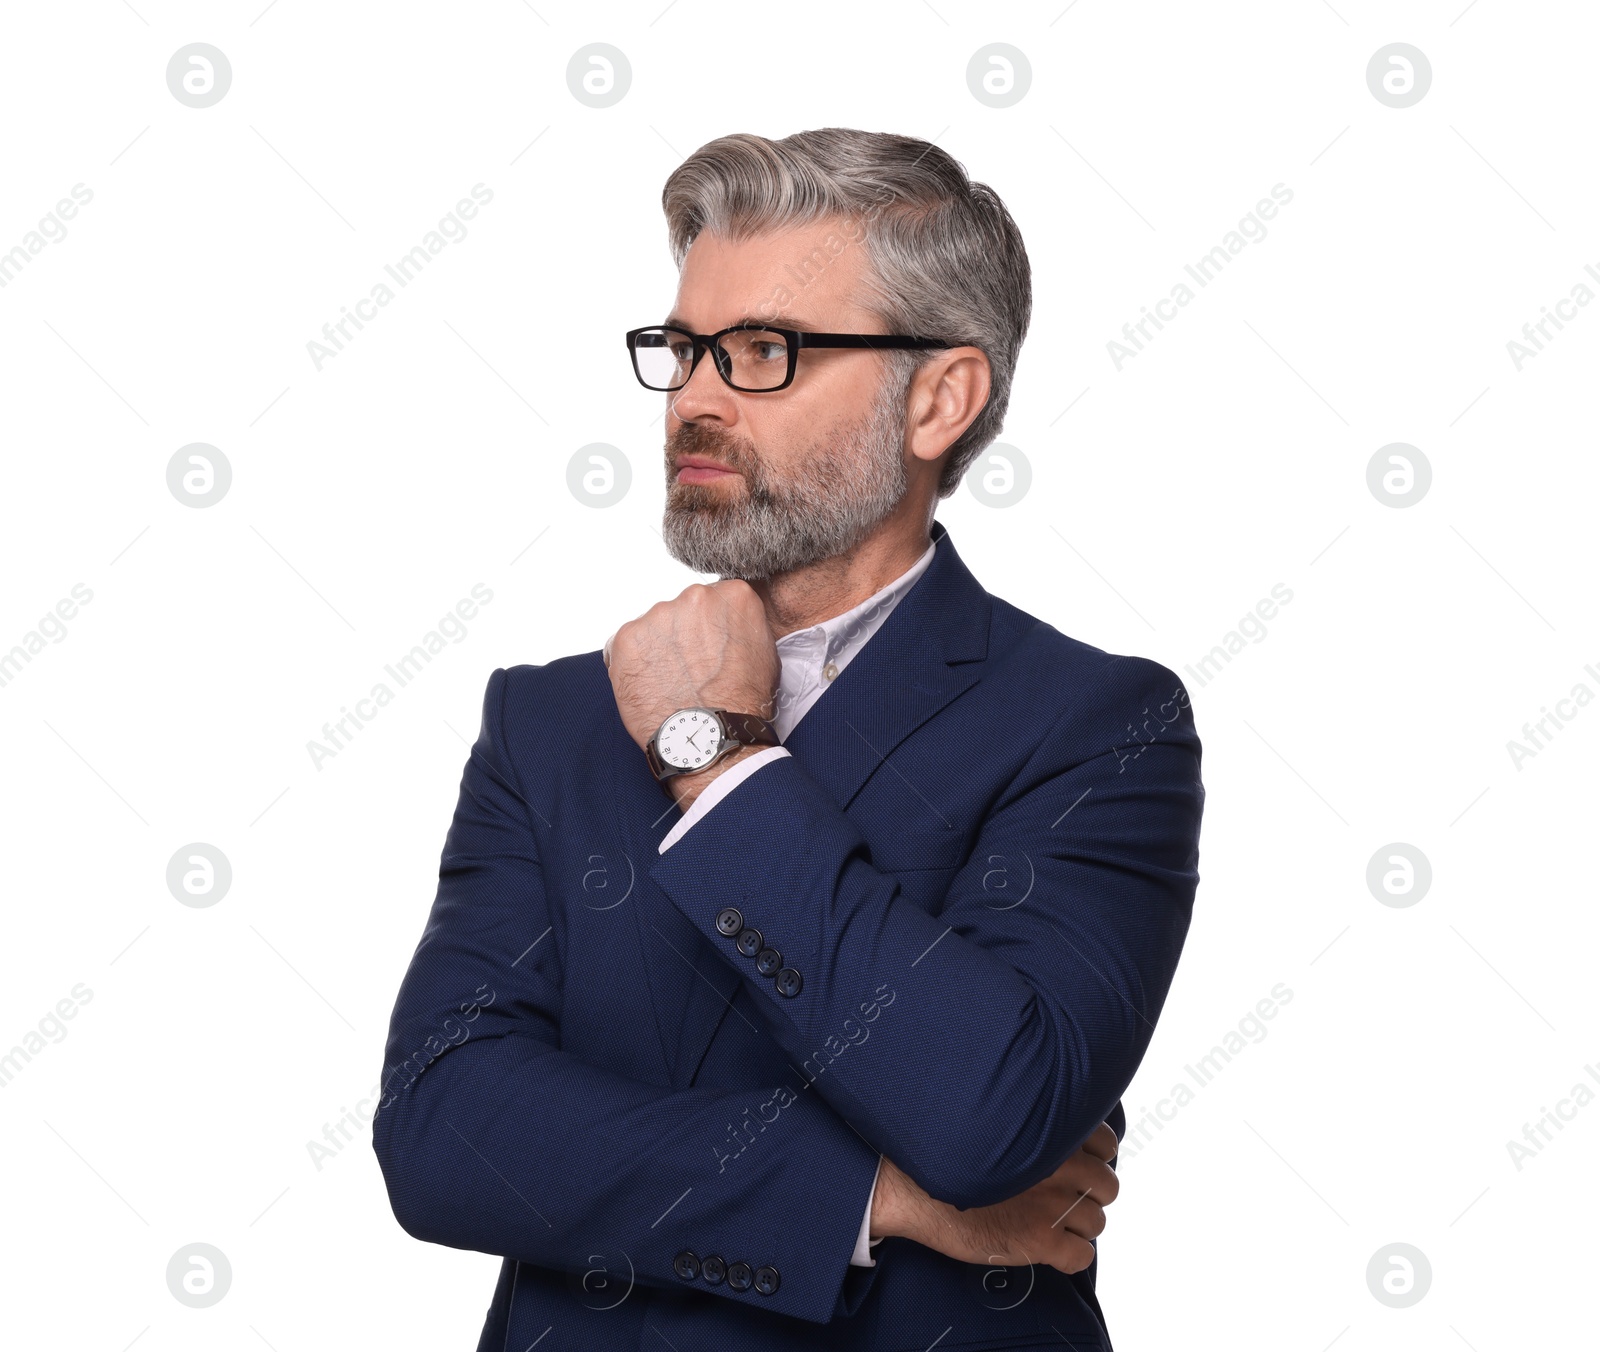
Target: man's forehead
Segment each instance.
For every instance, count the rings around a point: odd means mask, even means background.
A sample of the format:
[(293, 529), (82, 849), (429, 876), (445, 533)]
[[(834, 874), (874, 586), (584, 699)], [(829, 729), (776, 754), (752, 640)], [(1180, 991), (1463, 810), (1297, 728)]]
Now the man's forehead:
[(690, 328), (692, 324), (718, 328), (743, 323), (768, 323), (790, 328), (824, 331), (868, 316), (857, 303), (861, 249), (832, 217), (818, 221), (735, 240), (707, 231), (696, 238), (685, 260), (675, 306), (664, 323)]
[(764, 307), (759, 313), (753, 309), (745, 313), (736, 313), (722, 318), (720, 311), (716, 318), (704, 321), (705, 327), (701, 328), (681, 304), (661, 322), (665, 326), (687, 331), (710, 332), (737, 326), (771, 325), (781, 328), (814, 332), (830, 332), (834, 322), (810, 317), (801, 312), (780, 311), (772, 307)]

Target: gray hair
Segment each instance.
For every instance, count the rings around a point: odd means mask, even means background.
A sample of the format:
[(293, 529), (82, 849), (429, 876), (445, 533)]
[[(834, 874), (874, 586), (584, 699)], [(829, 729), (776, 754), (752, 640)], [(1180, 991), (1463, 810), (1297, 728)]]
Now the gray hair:
[[(852, 222), (846, 241), (866, 243), (866, 306), (892, 332), (934, 337), (983, 350), (991, 365), (991, 390), (984, 408), (951, 447), (941, 472), (938, 497), (953, 494), (971, 463), (998, 436), (1007, 408), (1012, 378), (1031, 314), (1031, 271), (1020, 230), (992, 188), (970, 180), (960, 163), (930, 142), (894, 134), (825, 127), (773, 140), (746, 132), (720, 137), (700, 147), (669, 176), (662, 195), (673, 259), (680, 271), (693, 240), (704, 229), (734, 241), (837, 216)], [(932, 354), (893, 350), (881, 354), (902, 399), (914, 373)], [(831, 254), (820, 247), (790, 270), (802, 286), (847, 245)], [(775, 303), (770, 312), (775, 323), (782, 307)]]

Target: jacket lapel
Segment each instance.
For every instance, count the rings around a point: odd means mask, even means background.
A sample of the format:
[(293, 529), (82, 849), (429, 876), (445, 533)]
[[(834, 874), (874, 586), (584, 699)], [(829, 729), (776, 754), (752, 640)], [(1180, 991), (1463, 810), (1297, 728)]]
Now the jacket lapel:
[(807, 773), (846, 811), (865, 783), (905, 738), (980, 679), (987, 643), (991, 599), (960, 559), (942, 523), (933, 523), (936, 552), (926, 571), (847, 667), (791, 731), (784, 745), (801, 761)]
[[(957, 555), (945, 527), (935, 520), (931, 532), (937, 551), (924, 573), (840, 675), (792, 729), (784, 745), (843, 811), (903, 740), (980, 679), (986, 654), (991, 599)], [(618, 719), (617, 726), (627, 746), (615, 759), (615, 800), (636, 868), (635, 913), (664, 1059), (674, 1086), (691, 1084), (703, 1054), (740, 987), (740, 976), (645, 874), (661, 843), (681, 814), (655, 780)]]

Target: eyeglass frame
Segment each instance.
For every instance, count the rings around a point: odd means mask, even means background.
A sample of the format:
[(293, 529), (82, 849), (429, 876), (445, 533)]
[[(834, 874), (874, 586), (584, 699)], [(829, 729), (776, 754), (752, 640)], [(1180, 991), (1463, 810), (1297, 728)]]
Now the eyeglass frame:
[[(701, 335), (667, 324), (644, 326), (627, 332), (625, 339), (636, 378), (644, 388), (657, 392), (674, 392), (686, 388), (706, 351), (714, 350), (725, 358), (729, 355), (719, 345), (720, 338), (730, 333), (742, 331), (770, 332), (781, 336), (786, 340), (787, 368), (783, 381), (777, 385), (752, 389), (735, 385), (721, 360), (713, 360), (714, 369), (729, 388), (741, 393), (773, 393), (789, 387), (795, 378), (800, 349), (804, 347), (832, 349), (861, 348), (865, 350), (932, 350), (953, 348), (963, 344), (909, 335), (825, 333), (784, 328), (752, 320), (731, 325), (712, 334)], [(647, 384), (639, 370), (636, 343), (638, 335), (656, 331), (678, 333), (690, 339), (694, 346), (694, 355), (688, 372), (680, 386), (662, 388)]]

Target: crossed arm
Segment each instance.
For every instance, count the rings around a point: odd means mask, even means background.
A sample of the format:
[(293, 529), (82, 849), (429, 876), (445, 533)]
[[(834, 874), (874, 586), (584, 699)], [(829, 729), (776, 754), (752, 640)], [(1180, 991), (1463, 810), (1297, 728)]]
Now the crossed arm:
[[(900, 1235), (965, 1263), (1046, 1264), (1068, 1273), (1084, 1270), (1095, 1258), (1094, 1239), (1105, 1229), (1105, 1206), (1115, 1199), (1120, 1186), (1112, 1165), (1119, 1144), (1113, 1129), (1106, 1122), (1048, 1178), (1005, 1203), (964, 1211), (931, 1197), (887, 1157), (881, 1157), (871, 1196), (866, 1201), (851, 1264), (867, 1267), (876, 1266), (870, 1248), (884, 1238)], [(714, 805), (763, 765), (791, 753), (781, 747), (744, 747), (707, 768), (671, 779), (672, 794), (683, 814), (658, 847), (661, 854), (687, 835)]]
[[(1198, 748), (1185, 700), (1153, 740), (1094, 739), (1098, 727), (1121, 727), (1128, 705), (1174, 708), (1170, 672), (1122, 658), (1129, 665), (1058, 722), (987, 818), (972, 858), (937, 917), (903, 897), (895, 878), (874, 868), (863, 837), (792, 757), (779, 759), (734, 791), (651, 867), (652, 876), (714, 946), (748, 974), (773, 1037), (802, 1061), (887, 978), (896, 990), (895, 1018), (879, 1018), (873, 1038), (813, 1082), (818, 1094), (692, 1088), (669, 1091), (615, 1074), (560, 1049), (564, 985), (556, 943), (545, 937), (552, 922), (535, 823), (507, 754), (501, 724), (507, 673), (494, 672), (442, 859), (438, 895), (394, 1009), (374, 1144), (399, 1223), (418, 1238), (578, 1273), (603, 1252), (647, 1285), (674, 1286), (673, 1257), (683, 1248), (737, 1253), (784, 1274), (776, 1293), (700, 1288), (818, 1323), (855, 1312), (877, 1270), (848, 1267), (849, 1247), (880, 1161), (892, 1187), (900, 1175), (938, 1206), (923, 1225), (1013, 1201), (1051, 1178), (1093, 1136), (1133, 1075), (1167, 991), (1189, 921), (1201, 800)], [(714, 927), (718, 910), (737, 903), (805, 977), (795, 998), (780, 997)], [(746, 1108), (783, 1093), (789, 1098), (756, 1149), (718, 1171), (707, 1149)], [(980, 884), (996, 856), (1027, 867), (1035, 880), (1027, 901), (1000, 905)], [(761, 841), (762, 876), (753, 879), (744, 843)]]

